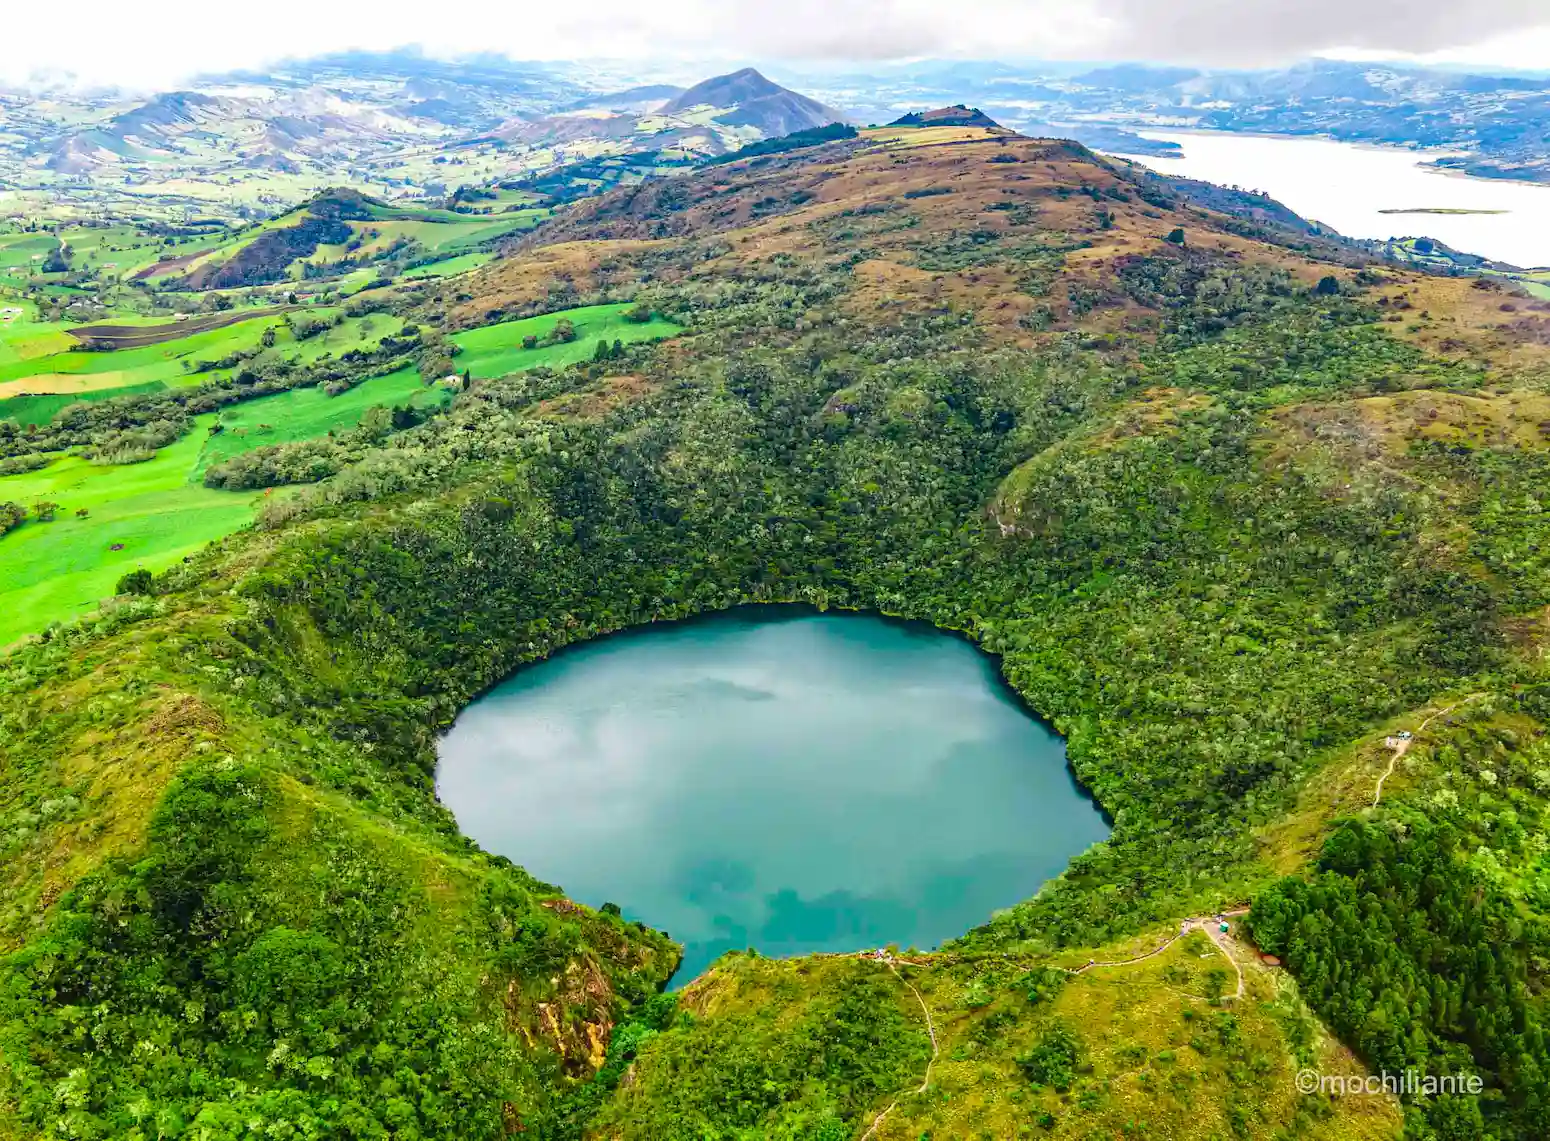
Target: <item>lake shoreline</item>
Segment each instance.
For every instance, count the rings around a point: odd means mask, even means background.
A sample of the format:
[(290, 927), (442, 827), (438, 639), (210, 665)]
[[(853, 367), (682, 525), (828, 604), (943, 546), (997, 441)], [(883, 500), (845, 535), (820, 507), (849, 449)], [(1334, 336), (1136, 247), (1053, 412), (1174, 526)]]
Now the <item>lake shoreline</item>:
[(560, 651), (532, 670), (520, 669), (463, 712), (438, 747), (435, 790), (465, 836), (592, 908), (614, 900), (629, 918), (672, 933), (686, 948), (678, 980), (695, 977), (723, 952), (753, 947), (771, 957), (842, 953), (895, 943), (926, 948), (948, 944), (1037, 893), (1113, 830), (1113, 820), (1075, 774), (1064, 737), (1009, 684), (1002, 663), (963, 633), (918, 620), (847, 608), (761, 601), (664, 623), (644, 623)]
[[(1149, 140), (1182, 142), (1184, 157), (1170, 158), (1122, 153), (1114, 156), (1160, 174), (1261, 191), (1304, 218), (1355, 240), (1385, 242), (1420, 235), (1493, 262), (1531, 269), (1550, 264), (1550, 185), (1522, 180), (1483, 178), (1461, 171), (1428, 166), (1427, 161), (1460, 153), (1455, 150), (1348, 141), (1317, 134), (1281, 134), (1180, 129), (1145, 129), (1137, 132)], [(1397, 233), (1401, 216), (1425, 220), (1410, 223), (1410, 234)]]

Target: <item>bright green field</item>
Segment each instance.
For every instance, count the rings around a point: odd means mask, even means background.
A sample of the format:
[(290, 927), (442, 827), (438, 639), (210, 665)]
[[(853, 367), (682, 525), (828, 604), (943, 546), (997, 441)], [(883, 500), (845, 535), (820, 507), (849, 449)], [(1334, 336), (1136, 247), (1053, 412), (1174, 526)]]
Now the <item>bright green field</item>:
[(12, 420), (23, 426), (48, 424), (61, 411), (72, 404), (83, 401), (91, 401), (165, 390), (166, 386), (157, 380), (143, 384), (73, 393), (29, 395), (0, 399), (0, 418)]
[[(0, 501), (14, 501), (27, 507), (44, 498), (61, 504), (54, 523), (28, 522), (0, 539), (0, 647), (58, 621), (68, 621), (90, 611), (101, 598), (111, 595), (121, 575), (141, 567), (160, 572), (210, 542), (249, 523), (260, 495), (210, 490), (189, 480), (213, 416), (200, 417), (193, 432), (145, 463), (116, 467), (95, 466), (76, 457), (64, 457), (41, 471), (0, 478)], [(83, 506), (91, 512), (86, 519), (75, 518), (74, 511)]]
[(490, 252), (478, 252), (462, 255), (411, 270), (402, 276), (407, 280), (420, 278), (453, 276), (482, 266), (493, 260), (495, 255)]
[[(454, 363), (459, 370), (469, 370), (477, 378), (492, 378), (539, 366), (558, 367), (593, 358), (597, 340), (635, 342), (664, 339), (682, 332), (680, 325), (658, 318), (642, 325), (626, 321), (621, 315), (633, 306), (627, 303), (577, 308), (560, 313), (512, 321), (455, 334), (450, 338), (464, 348)], [(523, 337), (532, 334), (544, 339), (562, 317), (571, 320), (578, 336), (574, 342), (529, 350), (521, 347)]]
[[(298, 389), (232, 405), (218, 414), (225, 431), (208, 439), (194, 472), (199, 479), (207, 467), (260, 447), (317, 438), (332, 432), (354, 429), (369, 408), (378, 405), (442, 403), (450, 398), (444, 389), (424, 387), (416, 368), (408, 367), (367, 381), (340, 396), (330, 397), (317, 388)], [(541, 366), (556, 367), (592, 358), (598, 339), (632, 341), (659, 339), (678, 334), (680, 327), (660, 319), (644, 324), (629, 323), (620, 316), (631, 306), (619, 304), (574, 309), (560, 314), (519, 320), (455, 334), (450, 338), (464, 349), (453, 362), (459, 371), (467, 370), (480, 380)], [(520, 348), (525, 335), (547, 336), (561, 316), (571, 319), (579, 334), (576, 342), (527, 350)], [(375, 337), (394, 330), (386, 318), (378, 316)], [(345, 337), (347, 322), (333, 333)]]
[[(251, 521), (259, 495), (206, 489), (200, 482), (206, 467), (259, 447), (308, 439), (354, 428), (371, 406), (448, 401), (446, 390), (424, 386), (413, 367), (369, 380), (334, 398), (312, 387), (263, 397), (197, 419), (193, 431), (146, 463), (119, 467), (97, 467), (75, 457), (64, 457), (42, 471), (0, 478), (0, 498), (29, 506), (44, 498), (61, 504), (54, 523), (29, 522), (0, 539), (0, 647), (56, 622), (77, 618), (112, 593), (120, 576), (141, 566), (156, 572)], [(454, 363), (481, 380), (541, 366), (556, 367), (591, 358), (598, 340), (636, 342), (676, 336), (681, 327), (660, 319), (637, 325), (622, 319), (628, 304), (586, 307), (457, 333), (451, 339), (463, 347)], [(307, 353), (335, 352), (397, 330), (398, 320), (380, 315), (346, 322), (331, 332), (331, 342), (303, 342)], [(520, 348), (524, 335), (547, 336), (561, 317), (570, 318), (579, 333), (575, 342), (528, 350)], [(110, 357), (120, 360), (140, 353), (161, 353), (174, 345), (104, 354), (66, 354), (74, 358)], [(262, 329), (263, 322), (250, 322), (173, 343), (186, 350), (186, 342), (252, 326)], [(74, 401), (79, 395), (19, 399)], [(73, 516), (79, 506), (90, 510), (86, 520)], [(208, 435), (218, 416), (224, 432)]]
[(425, 387), (415, 368), (407, 368), (366, 381), (345, 393), (331, 397), (318, 388), (295, 389), (224, 408), (218, 415), (225, 431), (206, 440), (193, 472), (194, 479), (202, 478), (205, 468), (259, 447), (317, 438), (333, 431), (346, 431), (358, 425), (368, 408), (379, 405), (445, 403), (451, 396), (445, 389)]
[(65, 351), (76, 341), (62, 330), (66, 327), (56, 323), (40, 322), (36, 320), (36, 307), (31, 303), (0, 296), (0, 309), (21, 308), (25, 312), (6, 321), (0, 321), (0, 367)]
[[(337, 326), (298, 343), (278, 318), (257, 319), (154, 346), (103, 353), (59, 352), (36, 356), (38, 346), (76, 343), (55, 325), (36, 324), (17, 317), (14, 330), (0, 326), (0, 417), (25, 423), (45, 423), (70, 403), (129, 395), (162, 388), (195, 385), (227, 375), (220, 370), (189, 374), (182, 369), (183, 358), (214, 359), (238, 349), (255, 347), (266, 328), (274, 328), (278, 337), (271, 352), (308, 365), (327, 355), (338, 356), (351, 349), (369, 347), (402, 328), (403, 320), (387, 313), (346, 319)], [(28, 379), (50, 375), (57, 379), (40, 387), (68, 389), (64, 392), (7, 395), (26, 392)], [(114, 318), (114, 325), (163, 324), (166, 319)], [(73, 378), (70, 383), (59, 383), (60, 376)], [(332, 310), (318, 309), (323, 316)]]
[(176, 379), (185, 376), (181, 363), (186, 357), (218, 358), (238, 349), (256, 346), (264, 329), (281, 325), (279, 316), (254, 319), (155, 345), (104, 352), (61, 352), (28, 360), (0, 363), (0, 384), (47, 374), (102, 376), (108, 382), (94, 387), (113, 387)]
[(58, 239), (49, 234), (32, 233), (0, 236), (0, 268), (12, 268), (23, 269), (28, 268), (35, 264), (34, 255), (46, 255), (60, 245)]

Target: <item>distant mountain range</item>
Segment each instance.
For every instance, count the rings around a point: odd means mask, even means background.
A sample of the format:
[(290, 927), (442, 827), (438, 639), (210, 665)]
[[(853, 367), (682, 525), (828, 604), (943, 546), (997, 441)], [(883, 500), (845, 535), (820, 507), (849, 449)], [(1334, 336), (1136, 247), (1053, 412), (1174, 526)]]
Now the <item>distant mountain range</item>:
[(1130, 64), (1083, 67), (1062, 64), (929, 61), (857, 71), (835, 71), (804, 76), (804, 85), (816, 98), (846, 98), (857, 114), (881, 123), (895, 118), (900, 110), (942, 103), (967, 103), (1026, 134), (1067, 136), (1102, 150), (1158, 154), (1175, 148), (1139, 137), (1137, 130), (1196, 129), (1328, 136), (1345, 140), (1463, 151), (1462, 156), (1435, 161), (1477, 176), (1550, 180), (1550, 78), (1518, 75), (1502, 76), (1384, 64), (1315, 60), (1278, 70), (1215, 70)]
[(675, 75), (584, 63), (533, 63), (486, 57), (450, 62), (400, 52), (343, 54), (283, 64), (267, 71), (206, 76), (184, 89), (139, 96), (110, 92), (0, 90), (0, 187), (7, 214), (27, 216), (146, 214), (174, 223), (209, 214), (230, 220), (271, 217), (328, 186), (348, 185), (386, 200), (442, 198), (462, 187), (537, 180), (564, 199), (573, 189), (631, 180), (734, 153), (748, 144), (837, 123), (872, 124), (978, 116), (1028, 135), (1066, 137), (1110, 153), (1169, 154), (1179, 146), (1142, 137), (1142, 129), (1202, 129), (1299, 134), (1454, 150), (1459, 156), (1434, 161), (1472, 174), (1550, 180), (1550, 80), (1320, 60), (1275, 71), (1218, 71), (1130, 64), (1095, 66), (958, 61), (780, 73), (790, 87), (748, 67), (684, 87)]
[(405, 53), (356, 53), (281, 66), (270, 73), (207, 77), (190, 88), (133, 99), (111, 93), (95, 95), (0, 93), (0, 186), (36, 190), (54, 202), (91, 186), (124, 200), (211, 208), (250, 217), (293, 204), (327, 185), (348, 184), (386, 197), (439, 197), (460, 186), (531, 177), (572, 164), (639, 152), (663, 153), (672, 161), (696, 161), (729, 153), (753, 141), (849, 120), (847, 113), (773, 82), (749, 67), (687, 87), (661, 83), (588, 91), (586, 72), (488, 59), (453, 65)]
[(495, 133), (500, 138), (532, 145), (574, 143), (589, 140), (619, 143), (635, 149), (675, 150), (685, 157), (716, 157), (757, 139), (780, 136), (850, 119), (847, 114), (772, 82), (751, 67), (706, 80), (687, 89), (661, 85), (644, 86), (583, 99), (554, 115), (509, 123)]

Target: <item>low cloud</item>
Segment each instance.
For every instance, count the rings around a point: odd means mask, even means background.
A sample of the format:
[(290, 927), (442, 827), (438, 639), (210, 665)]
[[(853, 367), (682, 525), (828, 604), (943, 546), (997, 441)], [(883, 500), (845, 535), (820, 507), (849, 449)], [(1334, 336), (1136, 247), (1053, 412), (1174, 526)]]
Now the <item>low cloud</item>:
[(1468, 45), (1550, 23), (1550, 11), (1541, 0), (1306, 0), (1098, 0), (1099, 13), (1109, 21), (1106, 50), (1116, 56), (1241, 65), (1280, 62), (1338, 48), (1421, 55)]
[(595, 0), (577, 13), (561, 41), (633, 45), (640, 54), (803, 60), (886, 60), (929, 57), (994, 58), (1139, 59), (1244, 66), (1280, 63), (1339, 48), (1418, 55), (1470, 45), (1535, 27), (1550, 27), (1550, 9), (1545, 0), (1220, 0), (738, 0), (664, 0), (645, 8)]
[(45, 6), (18, 4), (8, 17), (0, 77), (61, 68), (89, 82), (138, 81), (161, 88), (192, 75), (348, 49), (381, 49), (417, 42), (441, 57), (493, 50), (518, 59), (630, 59), (646, 70), (675, 61), (874, 61), (934, 57), (980, 58), (1144, 59), (1236, 66), (1271, 64), (1338, 49), (1420, 54), (1497, 40), (1481, 58), (1546, 63), (1520, 33), (1534, 26), (1550, 41), (1550, 7), (1545, 0), (1150, 0), (654, 0), (589, 0), (584, 4), (513, 4), (506, 0), (464, 0), (458, 21), (429, 19), (419, 0), (359, 0), (266, 0), (265, 17), (236, 32), (210, 24), (205, 0), (149, 0), (149, 18), (125, 25), (117, 0), (76, 0), (69, 36), (60, 36), (58, 14)]

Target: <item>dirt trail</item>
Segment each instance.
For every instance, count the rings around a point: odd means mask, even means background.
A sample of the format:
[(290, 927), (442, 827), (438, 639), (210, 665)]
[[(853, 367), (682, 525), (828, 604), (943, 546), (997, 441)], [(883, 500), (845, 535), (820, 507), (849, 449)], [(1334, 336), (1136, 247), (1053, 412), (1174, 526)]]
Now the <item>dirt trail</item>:
[[(1057, 968), (1074, 977), (1094, 968), (1124, 966), (1146, 961), (1164, 952), (1180, 939), (1197, 930), (1204, 931), (1232, 966), (1237, 976), (1237, 987), (1231, 998), (1237, 1001), (1243, 997), (1246, 986), (1245, 975), (1232, 948), (1232, 939), (1218, 929), (1222, 920), (1248, 914), (1249, 908), (1243, 907), (1219, 913), (1214, 916), (1193, 918), (1182, 922), (1180, 930), (1152, 951), (1128, 959), (1103, 962), (1092, 960), (1078, 968)], [(914, 963), (910, 958), (896, 957), (885, 950), (856, 952), (853, 956), (885, 964), (912, 993), (922, 1009), (932, 1045), (932, 1053), (921, 1084), (913, 1092), (917, 1094), (924, 1093), (929, 1088), (932, 1070), (939, 1057), (939, 1046), (930, 1010), (919, 990), (898, 972), (897, 962)], [(871, 1141), (884, 1121), (898, 1105), (900, 1098), (896, 1097), (873, 1121), (860, 1141)]]
[[(885, 952), (878, 952), (869, 956), (864, 952), (862, 957), (872, 957), (884, 962), (895, 975), (912, 993), (920, 1005), (924, 1015), (932, 1047), (932, 1054), (925, 1071), (922, 1083), (914, 1092), (918, 1094), (926, 1091), (929, 1087), (932, 1070), (938, 1058), (939, 1048), (930, 1011), (918, 989), (900, 974), (892, 957)], [(895, 1098), (875, 1119), (860, 1141), (869, 1141), (886, 1118), (896, 1107), (899, 1099)]]
[(1230, 940), (1218, 930), (1221, 919), (1236, 917), (1249, 913), (1246, 907), (1223, 912), (1211, 917), (1197, 917), (1183, 921), (1178, 932), (1152, 951), (1128, 959), (1115, 961), (1101, 961), (1091, 960), (1081, 967), (1073, 969), (1063, 968), (1069, 974), (1075, 976), (1097, 967), (1110, 967), (1130, 965), (1148, 960), (1164, 952), (1176, 942), (1193, 931), (1200, 930), (1207, 934), (1234, 966), (1238, 973), (1239, 985), (1235, 997), (1241, 997), (1244, 989), (1244, 980), (1235, 958), (1227, 948)]
[(1472, 694), (1426, 718), (1415, 731), (1415, 736), (1399, 739), (1392, 749), (1392, 755), (1389, 764), (1377, 783), (1372, 808), (1379, 807), (1384, 782), (1393, 774), (1399, 760), (1405, 755), (1420, 733), (1424, 731), (1428, 725), (1463, 705), (1480, 698), (1484, 694)]

